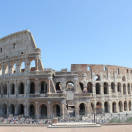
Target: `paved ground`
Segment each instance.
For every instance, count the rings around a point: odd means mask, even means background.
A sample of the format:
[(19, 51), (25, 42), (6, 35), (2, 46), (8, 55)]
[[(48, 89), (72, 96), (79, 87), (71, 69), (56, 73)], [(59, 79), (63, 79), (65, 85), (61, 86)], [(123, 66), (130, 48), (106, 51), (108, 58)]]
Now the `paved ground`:
[(8, 127), (0, 126), (0, 132), (132, 132), (132, 125), (115, 125), (111, 126), (103, 126), (99, 127), (85, 128), (54, 128), (38, 127), (18, 127), (12, 126), (14, 127)]

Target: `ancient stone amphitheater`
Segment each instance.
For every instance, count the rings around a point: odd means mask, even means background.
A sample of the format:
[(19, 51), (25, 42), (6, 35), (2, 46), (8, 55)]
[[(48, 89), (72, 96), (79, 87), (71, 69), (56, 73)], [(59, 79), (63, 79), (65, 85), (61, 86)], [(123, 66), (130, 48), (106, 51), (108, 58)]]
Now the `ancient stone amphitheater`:
[(40, 49), (36, 47), (36, 45), (30, 32), (26, 30), (12, 34), (0, 39), (0, 115), (6, 117), (10, 115), (23, 115), (26, 117), (39, 118), (50, 119), (55, 117), (59, 117), (64, 119), (68, 117), (73, 117), (77, 118), (81, 116), (86, 116), (90, 114), (97, 113), (95, 114), (106, 113), (114, 114), (119, 113), (132, 113), (132, 102), (131, 104), (132, 96), (132, 69), (124, 67), (107, 65), (100, 65), (78, 64), (71, 64), (71, 72), (64, 69), (58, 72), (52, 69), (45, 69), (42, 64), (41, 59), (40, 53)]

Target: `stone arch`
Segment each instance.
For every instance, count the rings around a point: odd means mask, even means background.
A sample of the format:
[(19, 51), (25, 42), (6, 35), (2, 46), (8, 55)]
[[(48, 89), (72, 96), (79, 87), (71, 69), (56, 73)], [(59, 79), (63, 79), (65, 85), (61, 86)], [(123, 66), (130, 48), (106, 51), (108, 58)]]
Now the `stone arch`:
[(14, 115), (15, 113), (15, 108), (14, 104), (11, 104), (9, 108), (9, 110), (10, 114)]
[(128, 94), (130, 94), (131, 93), (130, 88), (130, 83), (127, 84)]
[(100, 84), (101, 83), (96, 83), (96, 94), (100, 94), (101, 93)]
[(61, 92), (61, 84), (62, 83), (58, 82), (56, 84), (56, 92), (59, 93)]
[(115, 113), (117, 112), (117, 109), (116, 102), (113, 102), (112, 105), (112, 112)]
[(93, 91), (93, 85), (90, 81), (89, 83), (88, 81), (87, 88), (88, 93), (92, 93)]
[(32, 82), (30, 82), (30, 94), (35, 94), (35, 84), (32, 80)]
[(25, 72), (25, 62), (23, 61), (22, 63), (21, 61), (20, 72)]
[(108, 83), (106, 82), (104, 82), (104, 94), (108, 94)]
[(104, 111), (105, 113), (109, 113), (109, 106), (108, 102), (104, 102)]
[(43, 94), (44, 94), (48, 92), (47, 83), (44, 81), (41, 82), (41, 86), (40, 93)]
[(126, 94), (126, 84), (124, 82), (123, 87), (123, 94)]
[(15, 84), (13, 82), (10, 86), (10, 94), (13, 95), (15, 94)]
[(7, 84), (4, 84), (3, 87), (3, 94), (6, 95), (7, 95)]
[(115, 93), (115, 83), (113, 81), (111, 84), (112, 93)]
[(24, 83), (22, 81), (19, 85), (19, 94), (24, 94)]
[(102, 112), (102, 103), (101, 102), (97, 102), (96, 105), (96, 112), (97, 114), (101, 114)]
[(121, 83), (119, 81), (117, 84), (117, 90), (120, 94), (121, 92)]
[(61, 109), (59, 104), (54, 104), (53, 107), (53, 113), (55, 117), (60, 117), (61, 115)]
[(35, 117), (35, 106), (32, 104), (30, 104), (29, 109), (29, 116), (33, 118)]
[(124, 101), (124, 111), (127, 111), (127, 101)]
[(123, 105), (121, 101), (120, 100), (118, 104), (119, 106), (119, 112), (123, 112)]
[(3, 104), (2, 106), (2, 110), (3, 116), (7, 116), (7, 104)]
[(131, 111), (132, 110), (131, 107), (132, 103), (131, 105), (131, 101), (130, 100), (128, 106), (129, 104), (129, 111)]
[(18, 115), (24, 115), (24, 105), (23, 104), (19, 104), (18, 107)]
[(86, 113), (86, 105), (83, 103), (82, 102), (79, 106), (79, 115), (85, 115)]
[(101, 81), (101, 78), (99, 74), (97, 74), (94, 76), (94, 80), (97, 81)]
[(36, 69), (36, 64), (34, 59), (30, 61), (30, 69), (31, 71), (35, 71)]
[(41, 118), (47, 118), (47, 106), (44, 104), (43, 103), (40, 107), (40, 112)]
[(72, 81), (68, 81), (66, 84), (67, 89), (72, 90), (74, 90), (74, 83)]
[(82, 93), (84, 89), (84, 86), (82, 82), (79, 83)]

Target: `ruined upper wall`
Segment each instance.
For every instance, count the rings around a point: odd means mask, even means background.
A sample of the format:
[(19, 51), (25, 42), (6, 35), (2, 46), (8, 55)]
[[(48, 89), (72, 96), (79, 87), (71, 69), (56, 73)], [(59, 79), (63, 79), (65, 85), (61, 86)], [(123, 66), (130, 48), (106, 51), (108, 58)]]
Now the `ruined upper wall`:
[(37, 48), (34, 41), (32, 36), (30, 32), (26, 30), (23, 31), (14, 33), (9, 35), (5, 37), (0, 39), (0, 57), (1, 59), (6, 56), (11, 57), (11, 56), (15, 56), (21, 54), (27, 54), (31, 52), (35, 49)]
[(132, 74), (132, 68), (123, 67), (119, 66), (107, 65), (103, 65), (89, 64), (72, 64), (71, 67), (71, 71), (83, 72), (87, 72), (91, 71), (97, 73), (103, 73), (107, 72), (112, 73), (124, 74), (129, 73), (131, 72)]

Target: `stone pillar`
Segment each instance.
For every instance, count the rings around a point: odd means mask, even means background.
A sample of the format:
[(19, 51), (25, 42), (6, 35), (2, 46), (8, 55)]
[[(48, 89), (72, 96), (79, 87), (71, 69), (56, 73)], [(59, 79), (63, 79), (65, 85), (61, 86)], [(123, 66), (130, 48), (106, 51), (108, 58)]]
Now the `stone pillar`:
[(29, 103), (27, 102), (25, 102), (24, 109), (24, 116), (27, 117), (29, 116)]
[(50, 90), (51, 84), (51, 79), (53, 78), (49, 77), (48, 78), (48, 94), (52, 93), (51, 92), (51, 88)]
[(19, 85), (15, 79), (15, 83), (14, 81), (15, 85), (15, 95), (17, 96), (19, 92), (18, 89), (19, 89)]
[(2, 64), (2, 75), (6, 74), (5, 73), (5, 66), (6, 65)]
[(39, 106), (38, 102), (35, 102), (35, 116), (38, 120), (39, 116)]
[(109, 95), (110, 96), (112, 96), (112, 92), (111, 85), (112, 84), (108, 83)]
[(18, 104), (16, 104), (15, 107), (15, 115), (18, 115)]
[(38, 71), (38, 57), (37, 59), (36, 57), (35, 62), (36, 71)]
[(25, 63), (26, 67), (25, 65), (26, 71), (26, 72), (30, 72), (30, 61), (27, 59)]
[(65, 119), (66, 113), (66, 101), (64, 99), (62, 102), (61, 100), (61, 105), (62, 109), (61, 107), (62, 111), (62, 118)]
[(79, 118), (79, 107), (77, 103), (75, 106), (75, 115), (78, 120)]
[(21, 68), (20, 70), (21, 64), (22, 63), (18, 62), (16, 64), (16, 73), (20, 73), (21, 71), (20, 72)]
[(113, 113), (112, 106), (112, 102), (110, 100), (109, 105), (109, 112), (112, 113)]
[(51, 102), (49, 100), (47, 103), (47, 115), (49, 119), (53, 118), (51, 117), (53, 114), (51, 111), (52, 107), (51, 109)]
[(95, 85), (97, 84), (93, 83), (93, 97), (96, 98), (96, 86)]
[(30, 84), (30, 80), (28, 79), (27, 78), (25, 85), (25, 93), (28, 98), (29, 94), (29, 90), (31, 90), (29, 88)]
[(39, 79), (35, 79), (35, 94), (38, 95), (40, 94), (40, 86), (39, 83), (40, 85)]

